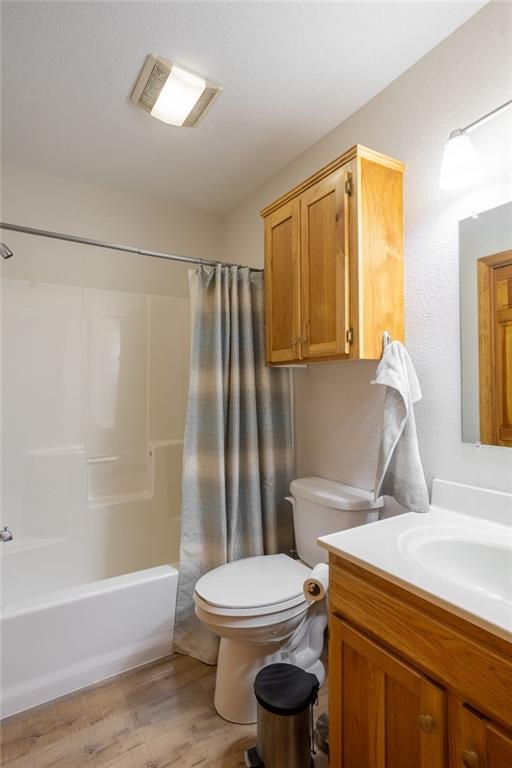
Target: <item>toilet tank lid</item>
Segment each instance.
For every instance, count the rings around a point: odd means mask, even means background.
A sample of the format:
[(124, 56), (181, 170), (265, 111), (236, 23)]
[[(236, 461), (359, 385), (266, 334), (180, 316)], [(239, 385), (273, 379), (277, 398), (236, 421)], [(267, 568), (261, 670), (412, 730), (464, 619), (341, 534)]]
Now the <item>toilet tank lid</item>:
[(382, 497), (374, 500), (374, 492), (317, 477), (308, 477), (293, 480), (290, 486), (291, 494), (296, 498), (302, 498), (328, 507), (350, 511), (359, 511), (379, 509), (383, 507), (384, 501)]

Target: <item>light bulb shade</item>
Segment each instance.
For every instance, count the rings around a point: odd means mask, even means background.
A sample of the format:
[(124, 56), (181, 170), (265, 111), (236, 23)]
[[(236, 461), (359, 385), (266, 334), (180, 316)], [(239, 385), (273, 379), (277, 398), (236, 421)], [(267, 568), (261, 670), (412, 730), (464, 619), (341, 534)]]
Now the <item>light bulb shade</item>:
[(453, 131), (445, 146), (444, 151), (439, 184), (441, 189), (452, 190), (468, 186), (476, 180), (478, 176), (478, 161), (471, 140), (467, 134), (461, 130)]
[(166, 123), (178, 126), (182, 126), (206, 88), (206, 80), (173, 64), (171, 71), (160, 92), (151, 113), (152, 116)]

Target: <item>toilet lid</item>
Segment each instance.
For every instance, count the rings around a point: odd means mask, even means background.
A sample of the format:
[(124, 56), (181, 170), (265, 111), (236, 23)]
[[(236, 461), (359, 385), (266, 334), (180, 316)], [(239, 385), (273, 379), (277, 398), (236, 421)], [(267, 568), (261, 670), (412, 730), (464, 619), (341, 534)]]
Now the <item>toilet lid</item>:
[(287, 601), (303, 594), (303, 583), (312, 571), (301, 562), (283, 554), (246, 558), (218, 567), (199, 579), (194, 590), (205, 601), (212, 605), (224, 608), (257, 608)]

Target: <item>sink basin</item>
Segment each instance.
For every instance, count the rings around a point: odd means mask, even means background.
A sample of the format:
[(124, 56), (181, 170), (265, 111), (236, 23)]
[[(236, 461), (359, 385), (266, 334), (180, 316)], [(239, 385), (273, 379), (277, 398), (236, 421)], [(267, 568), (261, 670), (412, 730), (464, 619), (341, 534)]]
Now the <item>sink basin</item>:
[(512, 602), (512, 549), (463, 539), (444, 539), (423, 544), (418, 550), (418, 558), (423, 565), (448, 579), (493, 598)]
[(406, 513), (322, 537), (318, 543), (330, 552), (397, 584), (401, 587), (436, 603), (442, 607), (512, 642), (512, 493), (484, 489), (436, 479), (433, 483), (431, 509), (426, 513)]
[(432, 530), (410, 532), (402, 538), (399, 547), (408, 560), (460, 586), (494, 600), (503, 601), (512, 605), (512, 540), (501, 540), (497, 537), (486, 541), (477, 540), (477, 532), (472, 536), (469, 530), (466, 535), (454, 535), (453, 531)]

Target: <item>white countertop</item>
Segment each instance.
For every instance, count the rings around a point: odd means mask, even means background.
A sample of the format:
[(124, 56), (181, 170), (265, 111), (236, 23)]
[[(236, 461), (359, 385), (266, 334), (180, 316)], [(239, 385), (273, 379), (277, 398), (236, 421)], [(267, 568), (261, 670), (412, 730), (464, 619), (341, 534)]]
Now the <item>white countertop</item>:
[[(485, 517), (479, 517), (474, 510), (464, 514), (433, 505), (428, 513), (409, 513), (326, 536), (317, 541), (321, 547), (433, 601), (494, 633), (512, 642), (512, 495), (508, 504), (507, 495), (492, 492), (499, 503), (496, 512), (492, 512), (492, 504), (485, 504)], [(456, 489), (469, 487), (434, 480), (444, 486), (433, 497), (450, 494)]]

